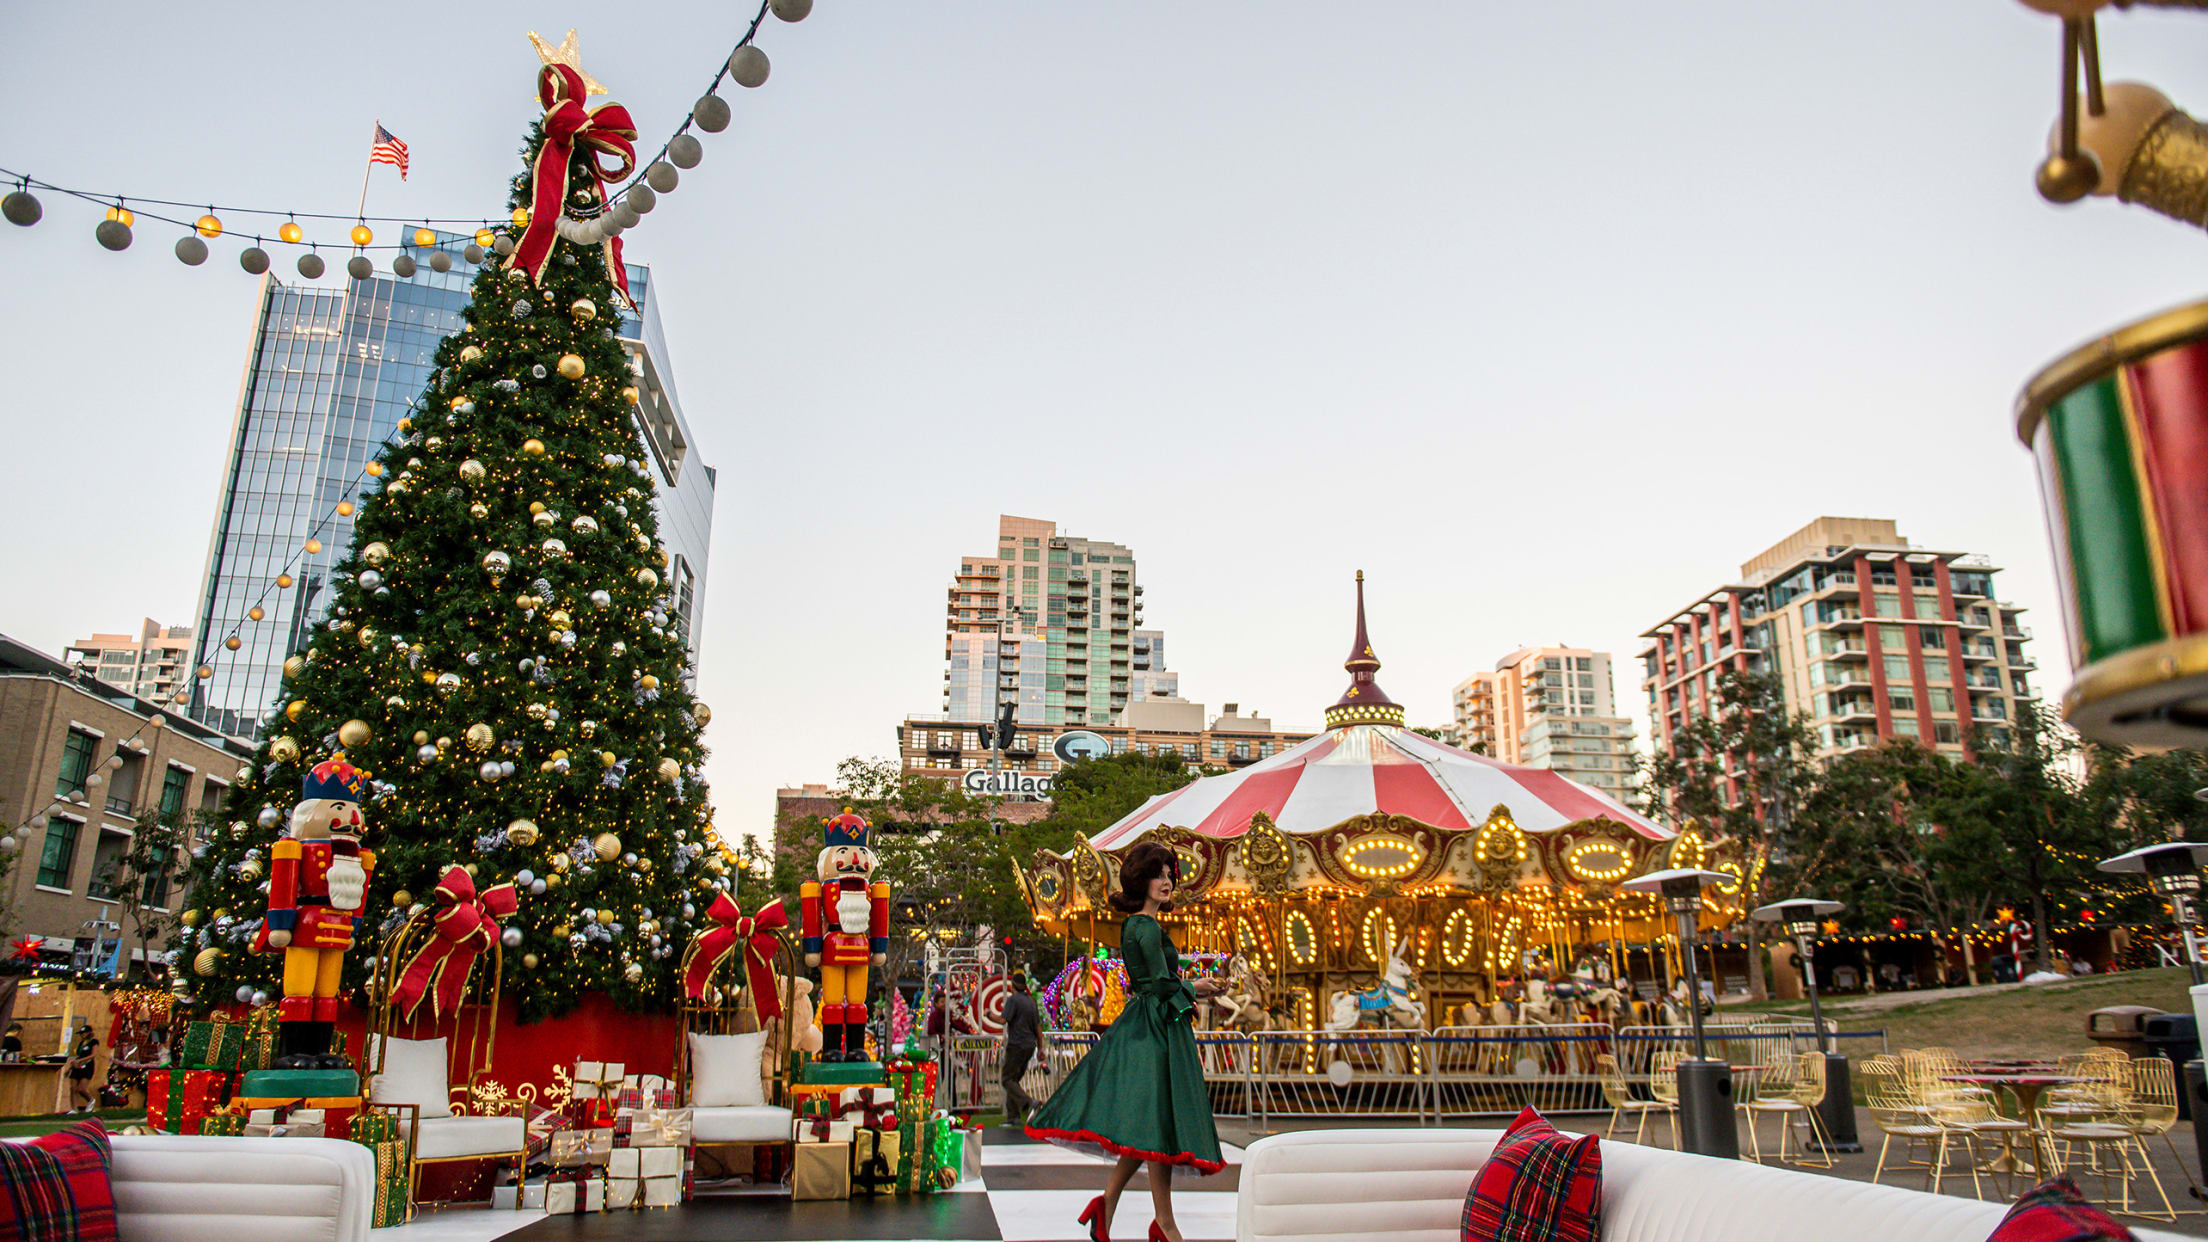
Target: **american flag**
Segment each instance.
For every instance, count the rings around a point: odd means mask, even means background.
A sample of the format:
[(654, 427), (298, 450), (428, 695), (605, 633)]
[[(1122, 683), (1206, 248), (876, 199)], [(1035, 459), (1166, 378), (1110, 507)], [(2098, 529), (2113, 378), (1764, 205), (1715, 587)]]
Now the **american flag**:
[(407, 145), (383, 128), (379, 122), (376, 126), (374, 140), (371, 150), (370, 163), (385, 163), (398, 167), (402, 180), (406, 179), (409, 163), (409, 158)]

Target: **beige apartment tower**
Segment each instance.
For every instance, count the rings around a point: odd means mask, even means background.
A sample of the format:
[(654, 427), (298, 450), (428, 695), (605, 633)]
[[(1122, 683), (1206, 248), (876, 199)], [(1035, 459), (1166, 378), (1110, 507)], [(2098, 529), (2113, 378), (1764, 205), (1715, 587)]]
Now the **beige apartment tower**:
[(1807, 717), (1821, 758), (1908, 738), (1952, 755), (1964, 754), (1974, 731), (2001, 741), (2020, 711), (2038, 697), (2027, 676), (2036, 666), (2024, 649), (2032, 634), (2017, 621), (2023, 608), (1995, 597), (1995, 567), (1987, 556), (1923, 547), (1903, 537), (1892, 519), (1820, 517), (1743, 564), (1739, 581), (1714, 587), (1641, 635), (1649, 642), (1641, 653), (1654, 744), (1661, 746), (1717, 705), (1719, 679), (1728, 671), (1760, 670), (1776, 675), (1790, 710)]
[(68, 645), (62, 659), (73, 665), (88, 665), (100, 680), (142, 698), (164, 703), (172, 702), (186, 687), (194, 630), (190, 627), (165, 626), (145, 618), (136, 634), (96, 634)]
[(1610, 654), (1587, 649), (1556, 646), (1519, 649), (1500, 659), (1493, 671), (1477, 673), (1453, 688), (1453, 742), (1510, 763), (1549, 769), (1622, 799), (1633, 789), (1635, 766), (1633, 722), (1616, 712)]

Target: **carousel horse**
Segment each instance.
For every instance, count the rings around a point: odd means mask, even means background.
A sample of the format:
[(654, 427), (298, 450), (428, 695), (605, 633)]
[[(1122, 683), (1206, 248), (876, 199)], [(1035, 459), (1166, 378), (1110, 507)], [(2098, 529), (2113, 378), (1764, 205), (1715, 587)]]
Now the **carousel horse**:
[(1405, 1029), (1423, 1029), (1426, 1023), (1426, 1006), (1412, 996), (1410, 989), (1411, 969), (1398, 947), (1391, 947), (1384, 975), (1380, 983), (1368, 991), (1337, 993), (1333, 1000), (1332, 1014), (1323, 1029), (1338, 1032), (1359, 1027), (1367, 1015), (1374, 1015), (1382, 1025)]
[(1266, 1005), (1268, 986), (1261, 973), (1254, 968), (1244, 956), (1236, 954), (1228, 961), (1228, 989), (1213, 1000), (1223, 1013), (1219, 1029), (1262, 1032), (1273, 1028), (1274, 1020)]

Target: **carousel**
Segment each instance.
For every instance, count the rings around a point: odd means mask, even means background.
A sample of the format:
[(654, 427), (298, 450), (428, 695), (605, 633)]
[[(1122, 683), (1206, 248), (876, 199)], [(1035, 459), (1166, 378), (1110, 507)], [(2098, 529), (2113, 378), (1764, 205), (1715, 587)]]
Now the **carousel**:
[(1110, 970), (1096, 960), (1117, 942), (1119, 918), (1105, 899), (1127, 851), (1143, 840), (1165, 843), (1182, 858), (1181, 896), (1166, 920), (1185, 955), (1222, 954), (1231, 979), (1226, 1026), (1310, 1031), (1370, 1024), (1408, 1028), (1633, 1019), (1663, 1005), (1680, 966), (1673, 924), (1654, 898), (1619, 889), (1628, 878), (1667, 868), (1708, 868), (1731, 878), (1709, 890), (1701, 919), (1705, 931), (1745, 918), (1741, 902), (1760, 863), (1734, 842), (1663, 827), (1606, 795), (1548, 770), (1512, 765), (1443, 744), (1404, 727), (1404, 711), (1376, 683), (1380, 663), (1367, 636), (1361, 572), (1349, 687), (1327, 712), (1325, 732), (1268, 759), (1163, 794), (1065, 854), (1038, 852), (1019, 877), (1035, 922), (1089, 959), (1059, 991), (1065, 1018), (1110, 1021)]

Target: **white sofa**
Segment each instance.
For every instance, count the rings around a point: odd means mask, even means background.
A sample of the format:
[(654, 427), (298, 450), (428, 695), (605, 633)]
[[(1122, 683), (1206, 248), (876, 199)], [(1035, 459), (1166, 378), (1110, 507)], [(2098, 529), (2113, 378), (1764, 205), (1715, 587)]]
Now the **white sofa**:
[(121, 1242), (208, 1242), (211, 1238), (258, 1242), (370, 1242), (376, 1168), (372, 1151), (361, 1144), (335, 1139), (114, 1135), (112, 1178)]
[[(2008, 1208), (2003, 1204), (1858, 1182), (1745, 1161), (1728, 1161), (1620, 1142), (1604, 1142), (1603, 1154), (1603, 1237), (1608, 1242), (1974, 1242), (1988, 1237)], [(1458, 1242), (1465, 1193), (1501, 1135), (1501, 1130), (1428, 1129), (1307, 1131), (1269, 1137), (1249, 1146), (1241, 1165), (1236, 1242)], [(2143, 1242), (2178, 1242), (2179, 1236), (2126, 1222)]]

